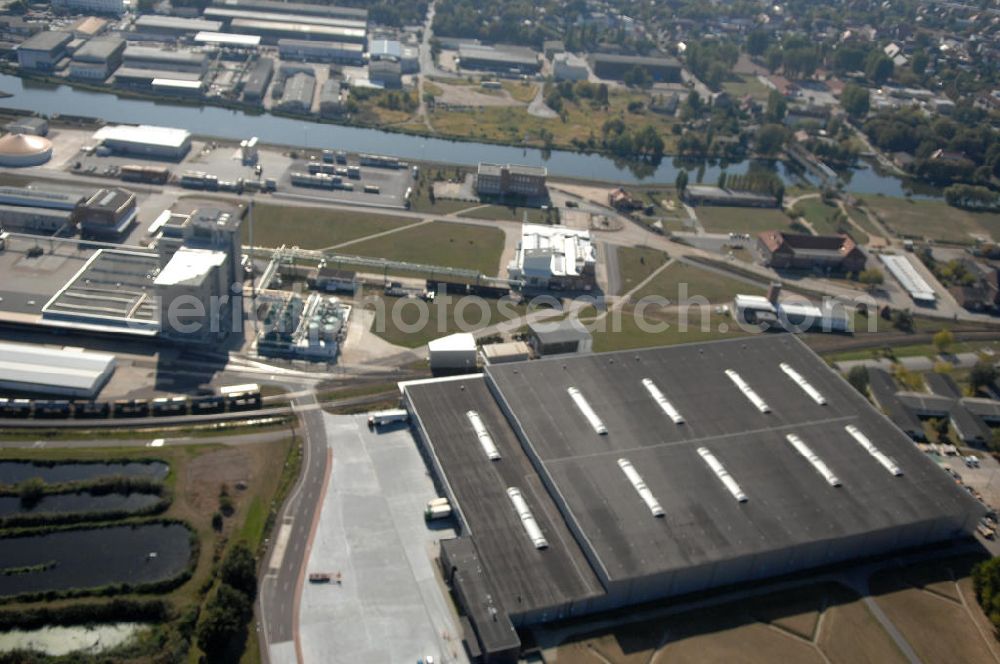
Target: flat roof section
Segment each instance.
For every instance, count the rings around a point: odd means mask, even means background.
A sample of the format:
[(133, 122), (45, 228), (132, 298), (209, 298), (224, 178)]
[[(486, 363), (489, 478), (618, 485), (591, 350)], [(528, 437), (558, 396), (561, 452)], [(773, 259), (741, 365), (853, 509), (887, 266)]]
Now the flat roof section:
[[(551, 480), (551, 488), (602, 577), (613, 583), (764, 554), (889, 533), (899, 528), (946, 521), (965, 525), (979, 507), (865, 399), (793, 335), (768, 335), (753, 338), (488, 366), (486, 372), (532, 455)], [(619, 458), (627, 458), (663, 508), (664, 518), (654, 518), (618, 465)], [(903, 476), (892, 476), (844, 427), (855, 426), (903, 469)], [(843, 485), (833, 488), (807, 459), (788, 442), (787, 434), (795, 434), (834, 472)], [(600, 436), (574, 405), (568, 389), (579, 389), (608, 431)], [(675, 425), (640, 381), (649, 377), (685, 421)], [(702, 453), (705, 448), (749, 499), (740, 503)], [(819, 404), (780, 368), (786, 362), (826, 399)], [(725, 373), (734, 370), (771, 409), (762, 413), (754, 399)]]
[[(603, 589), (523, 450), (480, 374), (459, 379), (404, 384), (403, 388), (423, 433), (441, 467), (459, 510), (484, 564), (495, 583), (502, 605), (513, 615), (603, 595)], [(549, 545), (544, 549), (534, 548), (506, 491), (512, 487), (519, 489)], [(475, 410), (487, 428), (501, 458), (495, 462), (488, 459), (467, 416), (469, 410)]]
[(94, 397), (115, 369), (115, 357), (109, 354), (22, 344), (0, 343), (0, 385), (22, 389), (26, 391)]

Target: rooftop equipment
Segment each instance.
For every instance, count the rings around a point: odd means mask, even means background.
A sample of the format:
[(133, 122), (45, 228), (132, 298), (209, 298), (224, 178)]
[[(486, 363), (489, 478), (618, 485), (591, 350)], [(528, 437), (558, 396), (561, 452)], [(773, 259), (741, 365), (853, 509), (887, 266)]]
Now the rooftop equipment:
[(816, 389), (799, 373), (787, 363), (781, 363), (780, 367), (784, 373), (790, 377), (795, 382), (819, 405), (826, 405), (826, 398)]
[(639, 495), (649, 508), (654, 517), (664, 517), (664, 512), (660, 504), (645, 483), (630, 461), (625, 458), (618, 458), (618, 464)]
[(840, 487), (842, 483), (827, 465), (795, 434), (787, 434), (786, 439), (824, 478), (832, 487)]
[(489, 460), (494, 461), (499, 460), (501, 456), (491, 436), (485, 426), (479, 414), (473, 410), (469, 410), (466, 414), (478, 438), (481, 445)]
[(520, 517), (524, 528), (536, 549), (544, 549), (548, 547), (548, 543), (537, 523), (531, 511), (518, 488), (510, 487), (506, 490), (515, 509)]
[(706, 447), (700, 447), (697, 451), (702, 457), (706, 463), (730, 492), (737, 501), (741, 503), (745, 502), (749, 499), (737, 483), (713, 454)]
[(603, 435), (607, 434), (607, 428), (579, 390), (573, 386), (566, 389), (576, 405), (598, 435)]
[(642, 378), (642, 384), (668, 417), (676, 424), (680, 424), (684, 423), (684, 419), (652, 380), (648, 378)]
[(860, 429), (853, 425), (846, 425), (845, 429), (858, 443), (894, 476), (902, 476), (904, 471), (887, 455), (880, 451)]
[(770, 413), (770, 408), (766, 403), (749, 385), (738, 373), (728, 368), (725, 373), (753, 404), (761, 413)]

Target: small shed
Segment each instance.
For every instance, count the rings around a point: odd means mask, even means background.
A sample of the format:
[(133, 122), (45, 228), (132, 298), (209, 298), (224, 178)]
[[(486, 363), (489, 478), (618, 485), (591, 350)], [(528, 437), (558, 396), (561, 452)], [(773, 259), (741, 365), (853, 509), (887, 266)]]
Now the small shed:
[(544, 321), (537, 321), (529, 324), (530, 344), (536, 354), (541, 357), (569, 353), (584, 353), (592, 351), (592, 335), (578, 319), (567, 319), (558, 322)]
[(457, 333), (430, 341), (428, 345), (431, 372), (454, 372), (475, 370), (477, 366), (477, 348), (474, 336), (470, 333)]

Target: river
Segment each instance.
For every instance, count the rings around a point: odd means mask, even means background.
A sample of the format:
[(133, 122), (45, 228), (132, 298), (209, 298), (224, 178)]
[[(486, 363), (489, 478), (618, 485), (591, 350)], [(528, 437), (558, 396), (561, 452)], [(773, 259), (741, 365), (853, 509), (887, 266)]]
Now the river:
[[(751, 160), (720, 166), (719, 162), (665, 157), (656, 167), (643, 163), (637, 164), (600, 155), (455, 141), (394, 133), (371, 129), (319, 123), (210, 106), (196, 106), (121, 97), (109, 92), (98, 92), (22, 79), (11, 74), (0, 74), (0, 90), (12, 96), (0, 100), (0, 107), (32, 111), (50, 116), (61, 113), (98, 118), (110, 122), (150, 124), (182, 128), (201, 135), (238, 140), (256, 135), (265, 143), (387, 154), (406, 159), (459, 164), (473, 164), (480, 161), (545, 166), (551, 175), (630, 184), (673, 183), (682, 167), (690, 172), (692, 182), (716, 183), (720, 173), (743, 174), (751, 168), (762, 168), (774, 171), (788, 184), (809, 181), (789, 164)], [(898, 197), (907, 193), (910, 186), (894, 176), (881, 174), (871, 167), (862, 167), (851, 172), (848, 190), (857, 193), (881, 193)]]

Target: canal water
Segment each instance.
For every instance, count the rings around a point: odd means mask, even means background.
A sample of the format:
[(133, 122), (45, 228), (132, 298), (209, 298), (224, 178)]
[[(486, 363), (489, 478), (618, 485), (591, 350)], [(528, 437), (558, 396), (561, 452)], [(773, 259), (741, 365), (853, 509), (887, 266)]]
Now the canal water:
[[(752, 168), (764, 168), (777, 173), (789, 184), (811, 180), (787, 164), (750, 160), (724, 165), (712, 161), (665, 157), (657, 166), (615, 159), (607, 156), (555, 150), (554, 151), (422, 137), (363, 128), (325, 124), (210, 106), (179, 105), (168, 102), (116, 97), (113, 93), (74, 89), (67, 85), (56, 85), (25, 80), (9, 74), (0, 74), (0, 90), (12, 96), (0, 100), (0, 107), (34, 111), (45, 115), (66, 114), (99, 118), (109, 122), (140, 123), (182, 128), (201, 135), (237, 140), (255, 136), (268, 143), (386, 154), (408, 159), (471, 165), (480, 161), (545, 166), (551, 175), (632, 184), (673, 184), (680, 169), (689, 170), (691, 182), (716, 183), (721, 172), (744, 174)], [(881, 193), (894, 196), (904, 195), (912, 186), (891, 175), (881, 174), (869, 167), (862, 167), (851, 174), (848, 190), (858, 193)]]
[(154, 506), (162, 499), (155, 494), (143, 493), (92, 495), (85, 492), (80, 493), (58, 494), (44, 496), (38, 503), (29, 508), (23, 506), (19, 496), (0, 496), (0, 518), (18, 515), (95, 513), (110, 512), (134, 512)]
[[(83, 589), (121, 583), (139, 584), (168, 580), (180, 574), (187, 566), (191, 552), (189, 529), (179, 524), (151, 524), (134, 527), (126, 526), (58, 531), (42, 535), (0, 538), (0, 596), (5, 596), (54, 590)], [(11, 573), (36, 566), (45, 568), (21, 573)]]
[(125, 644), (140, 631), (149, 626), (142, 623), (123, 622), (106, 624), (67, 626), (51, 626), (30, 630), (13, 630), (6, 632), (0, 632), (0, 653), (22, 650), (40, 653), (53, 657), (57, 657), (74, 653), (99, 654)]

